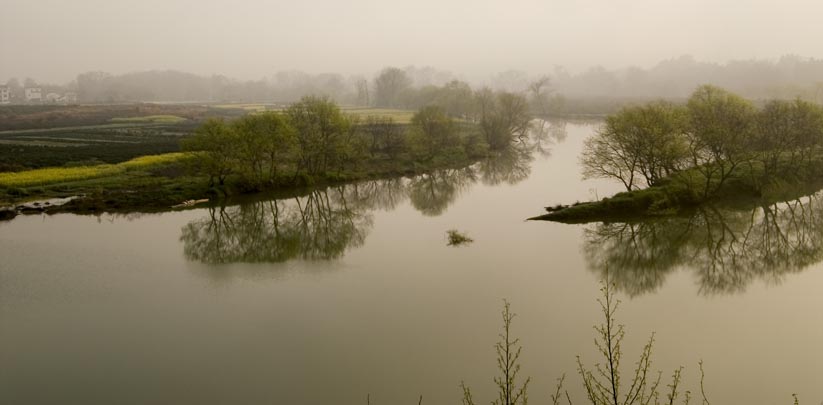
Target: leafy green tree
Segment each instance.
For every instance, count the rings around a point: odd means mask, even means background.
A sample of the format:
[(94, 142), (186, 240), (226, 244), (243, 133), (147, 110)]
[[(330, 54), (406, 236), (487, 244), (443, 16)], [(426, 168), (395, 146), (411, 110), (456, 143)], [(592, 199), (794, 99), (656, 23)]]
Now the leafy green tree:
[(433, 101), (433, 104), (441, 106), (448, 115), (454, 117), (465, 118), (469, 116), (475, 108), (474, 103), (473, 91), (468, 83), (456, 80), (452, 80), (441, 88), (437, 89), (437, 93)]
[(369, 140), (369, 150), (372, 156), (382, 154), (394, 160), (406, 147), (406, 140), (404, 134), (403, 128), (399, 125), (390, 117), (372, 116), (368, 116), (362, 126), (363, 131)]
[(221, 119), (214, 118), (207, 121), (196, 130), (193, 136), (183, 141), (182, 146), (184, 150), (194, 152), (196, 156), (195, 163), (200, 170), (209, 176), (209, 186), (215, 186), (215, 179), (222, 187), (226, 178), (236, 170), (235, 152), (237, 136), (234, 130)]
[(755, 110), (751, 103), (736, 95), (715, 86), (705, 85), (698, 88), (687, 102), (688, 116), (688, 127), (686, 132), (693, 166), (700, 171), (704, 178), (704, 196), (716, 191), (730, 178), (736, 168), (749, 159), (754, 127)]
[(757, 114), (754, 149), (759, 153), (764, 166), (764, 176), (774, 175), (781, 167), (781, 163), (785, 162), (784, 168), (792, 170), (800, 168), (803, 164), (808, 162), (816, 148), (823, 142), (823, 109), (815, 104), (798, 99), (793, 101), (775, 100), (768, 102)]
[(325, 174), (329, 169), (338, 167), (340, 160), (345, 158), (346, 149), (344, 142), (349, 137), (352, 124), (350, 119), (342, 114), (338, 106), (328, 98), (307, 96), (289, 107), (286, 112), (290, 122), (296, 131), (299, 157), (298, 166), (298, 171), (303, 171), (310, 175)]
[(289, 165), (293, 162), (297, 144), (296, 131), (282, 114), (271, 112), (245, 116), (233, 122), (232, 126), (237, 136), (237, 144), (235, 148), (241, 169), (245, 179), (255, 185), (276, 181), (278, 174), (278, 168)]
[(374, 86), (375, 100), (375, 104), (380, 107), (387, 107), (396, 108), (401, 106), (401, 97), (404, 91), (410, 87), (412, 83), (405, 71), (395, 67), (386, 67), (380, 73), (375, 80)]
[(609, 116), (596, 135), (586, 140), (581, 160), (585, 178), (614, 178), (620, 180), (627, 190), (635, 189), (641, 180), (650, 186), (657, 184), (661, 180), (683, 168), (689, 155), (684, 130), (685, 115), (683, 110), (670, 104), (660, 102), (642, 106), (628, 107), (615, 114)]
[(475, 96), (478, 118), (480, 129), (491, 150), (500, 150), (510, 145), (514, 136), (523, 137), (528, 131), (531, 119), (528, 102), (524, 96), (516, 93), (502, 92), (496, 93), (486, 88), (478, 91)]
[(457, 132), (457, 127), (453, 121), (440, 106), (428, 106), (419, 110), (412, 118), (412, 139), (415, 147), (421, 157), (428, 159), (432, 158), (437, 155), (441, 155), (449, 152), (460, 146), (460, 139)]
[(344, 132), (334, 151), (336, 157), (334, 161), (337, 166), (338, 173), (342, 172), (346, 169), (358, 169), (369, 156), (369, 141), (366, 134), (363, 130), (359, 116), (354, 115), (350, 116), (343, 116), (348, 123)]

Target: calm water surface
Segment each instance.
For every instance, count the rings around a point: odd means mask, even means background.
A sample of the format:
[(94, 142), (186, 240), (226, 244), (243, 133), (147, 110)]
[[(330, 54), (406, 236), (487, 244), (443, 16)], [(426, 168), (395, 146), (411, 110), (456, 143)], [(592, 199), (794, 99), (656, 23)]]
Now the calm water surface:
[[(524, 344), (523, 373), (533, 377), (530, 394), (533, 403), (545, 403), (556, 379), (565, 371), (571, 395), (584, 403), (575, 369), (576, 354), (589, 364), (596, 362), (592, 325), (600, 321), (597, 304), (599, 281), (609, 271), (623, 302), (618, 317), (628, 328), (625, 364), (630, 367), (650, 332), (656, 332), (655, 367), (668, 376), (676, 366), (686, 366), (687, 389), (697, 390), (697, 362), (704, 359), (709, 397), (716, 404), (790, 404), (792, 392), (811, 405), (823, 401), (823, 199), (816, 195), (750, 211), (702, 210), (691, 217), (632, 224), (567, 225), (523, 220), (540, 212), (543, 205), (589, 199), (619, 191), (615, 183), (581, 180), (577, 159), (583, 141), (595, 128), (587, 124), (554, 124), (551, 135), (534, 154), (516, 153), (466, 169), (444, 171), (411, 179), (383, 180), (321, 190), (297, 197), (153, 215), (129, 216), (25, 216), (0, 224), (0, 404), (166, 403), (219, 404), (364, 404), (368, 393), (375, 404), (415, 403), (420, 394), (428, 404), (459, 403), (461, 379), (471, 386), (480, 402), (491, 400), (495, 367), (493, 345), (497, 337), (502, 299), (508, 299), (518, 314), (513, 328)], [(476, 242), (459, 248), (446, 247), (445, 232), (453, 228), (465, 231)]]

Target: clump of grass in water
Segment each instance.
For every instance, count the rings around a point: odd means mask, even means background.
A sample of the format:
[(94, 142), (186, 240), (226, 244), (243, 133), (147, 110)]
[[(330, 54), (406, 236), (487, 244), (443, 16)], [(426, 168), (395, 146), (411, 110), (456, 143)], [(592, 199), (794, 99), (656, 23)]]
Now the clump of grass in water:
[(469, 237), (465, 234), (458, 231), (458, 230), (453, 229), (447, 231), (448, 246), (458, 246), (470, 243), (472, 243), (474, 240)]

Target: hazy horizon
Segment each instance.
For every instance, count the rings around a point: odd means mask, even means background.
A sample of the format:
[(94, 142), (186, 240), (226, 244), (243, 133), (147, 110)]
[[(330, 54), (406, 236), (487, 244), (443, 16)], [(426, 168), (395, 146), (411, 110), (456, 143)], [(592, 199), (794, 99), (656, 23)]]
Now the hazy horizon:
[(104, 71), (115, 74), (151, 70), (178, 70), (202, 75), (221, 74), (242, 80), (259, 79), (278, 71), (297, 70), (313, 73), (371, 74), (386, 66), (432, 66), (478, 82), (499, 71), (521, 70), (530, 74), (551, 73), (558, 64), (575, 73), (599, 65), (611, 70), (635, 66), (649, 68), (664, 60), (689, 55), (702, 62), (724, 63), (734, 60), (775, 59), (788, 54), (821, 59), (823, 52), (814, 42), (823, 35), (823, 27), (816, 20), (823, 6), (811, 1), (792, 0), (776, 3), (766, 1), (734, 2), (638, 0), (628, 3), (600, 0), (569, 2), (525, 0), (507, 2), (454, 0), (449, 2), (426, 0), (411, 2), (360, 0), (344, 2), (313, 1), (295, 2), (250, 0), (232, 2), (179, 0), (175, 2), (78, 0), (70, 3), (54, 0), (9, 0), (0, 9), (7, 20), (0, 27), (0, 54), (5, 55), (0, 70), (0, 79), (32, 77), (41, 82), (64, 83), (85, 71)]

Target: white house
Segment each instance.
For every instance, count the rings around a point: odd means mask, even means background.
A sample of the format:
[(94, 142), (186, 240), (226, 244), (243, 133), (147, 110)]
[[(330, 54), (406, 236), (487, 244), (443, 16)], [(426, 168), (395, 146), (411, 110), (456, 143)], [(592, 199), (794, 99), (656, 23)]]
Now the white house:
[(26, 102), (42, 102), (42, 95), (41, 88), (33, 87), (31, 88), (26, 88), (25, 91), (25, 96)]
[(78, 101), (78, 97), (77, 93), (71, 92), (67, 92), (62, 98), (62, 102), (66, 104), (76, 104)]
[(10, 90), (8, 86), (3, 85), (1, 86), (0, 87), (0, 104), (9, 104), (10, 102)]

